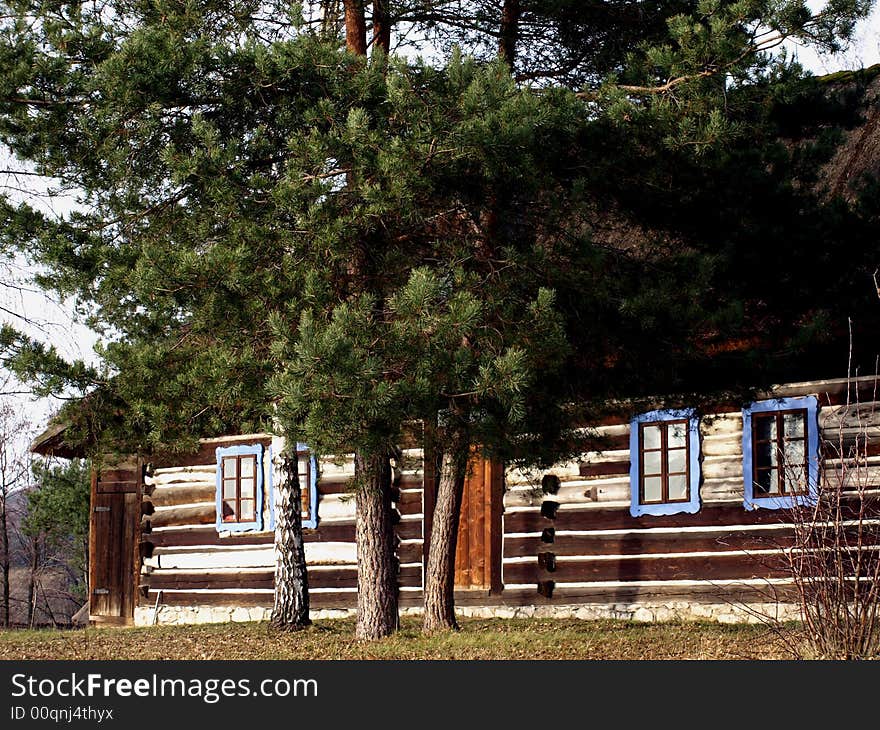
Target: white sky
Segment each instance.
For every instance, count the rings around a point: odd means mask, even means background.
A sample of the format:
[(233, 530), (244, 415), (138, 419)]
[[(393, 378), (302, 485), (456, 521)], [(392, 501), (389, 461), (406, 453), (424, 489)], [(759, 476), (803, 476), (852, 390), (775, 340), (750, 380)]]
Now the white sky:
[[(58, 304), (28, 284), (21, 288), (0, 288), (0, 308), (11, 310), (22, 314), (36, 324), (24, 329), (55, 345), (62, 354), (69, 358), (79, 358), (94, 362), (93, 346), (97, 340), (96, 335), (75, 320), (71, 303)], [(858, 27), (854, 42), (848, 50), (835, 56), (820, 55), (811, 49), (788, 44), (789, 49), (805, 67), (818, 76), (844, 69), (856, 69), (880, 63), (880, 5), (868, 19)], [(29, 413), (35, 429), (41, 430), (51, 413), (60, 406), (60, 401), (53, 399), (35, 400), (27, 396), (15, 396), (24, 411)], [(36, 199), (31, 198), (31, 203), (41, 208), (62, 212), (70, 209), (69, 199), (47, 195), (44, 186)], [(21, 259), (13, 263), (9, 272), (0, 274), (0, 281), (26, 278), (28, 263)], [(17, 180), (7, 175), (0, 174), (0, 186), (30, 185), (33, 179), (21, 178)], [(22, 328), (22, 320), (0, 311), (0, 319)], [(6, 168), (13, 165), (0, 154), (0, 167)], [(823, 5), (823, 0), (811, 0), (810, 4), (814, 9)]]

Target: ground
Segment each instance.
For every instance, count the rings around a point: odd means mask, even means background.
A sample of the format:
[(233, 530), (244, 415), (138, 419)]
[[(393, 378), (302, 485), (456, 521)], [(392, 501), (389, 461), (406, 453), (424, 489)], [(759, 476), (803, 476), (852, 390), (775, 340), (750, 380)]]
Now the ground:
[(278, 633), (263, 623), (249, 623), (70, 630), (12, 631), (0, 632), (0, 660), (33, 659), (203, 659), (212, 660), (235, 659), (563, 659), (776, 659), (793, 658), (784, 636), (762, 625), (728, 625), (693, 622), (650, 624), (621, 621), (548, 620), (526, 619), (463, 620), (461, 632), (422, 637), (418, 619), (404, 618), (398, 635), (373, 643), (358, 643), (353, 639), (354, 620), (325, 620), (302, 632)]

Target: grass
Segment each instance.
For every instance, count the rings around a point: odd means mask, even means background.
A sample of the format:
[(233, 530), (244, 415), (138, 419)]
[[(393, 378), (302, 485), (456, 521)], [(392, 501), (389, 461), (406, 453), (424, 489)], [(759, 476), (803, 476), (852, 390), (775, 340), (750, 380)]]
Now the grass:
[(690, 622), (651, 624), (621, 621), (596, 621), (519, 619), (463, 620), (461, 632), (422, 636), (418, 618), (404, 618), (398, 634), (376, 642), (360, 643), (353, 638), (354, 621), (347, 619), (319, 621), (307, 630), (291, 633), (273, 631), (264, 623), (213, 624), (197, 626), (161, 626), (137, 628), (94, 628), (72, 631), (0, 631), (0, 659), (85, 659), (212, 660), (235, 659), (320, 660), (372, 660), (376, 659), (429, 660), (462, 659), (494, 660), (507, 659), (657, 660), (662, 659), (776, 659), (791, 658), (774, 633), (764, 626)]

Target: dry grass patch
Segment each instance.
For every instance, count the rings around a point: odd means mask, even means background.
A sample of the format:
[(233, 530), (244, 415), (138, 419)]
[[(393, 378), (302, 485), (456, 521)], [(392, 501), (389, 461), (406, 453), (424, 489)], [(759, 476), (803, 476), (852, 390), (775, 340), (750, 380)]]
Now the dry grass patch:
[(482, 659), (486, 660), (523, 659), (649, 660), (660, 659), (772, 659), (789, 657), (773, 632), (762, 626), (690, 622), (651, 624), (620, 621), (598, 621), (522, 619), (463, 620), (461, 632), (422, 636), (418, 618), (405, 618), (398, 634), (374, 643), (359, 643), (353, 639), (354, 620), (325, 620), (302, 632), (282, 633), (271, 630), (266, 623), (215, 624), (196, 626), (162, 626), (138, 628), (92, 628), (75, 631), (0, 631), (0, 659), (70, 659), (223, 660), (228, 659), (333, 660), (401, 659), (406, 660)]

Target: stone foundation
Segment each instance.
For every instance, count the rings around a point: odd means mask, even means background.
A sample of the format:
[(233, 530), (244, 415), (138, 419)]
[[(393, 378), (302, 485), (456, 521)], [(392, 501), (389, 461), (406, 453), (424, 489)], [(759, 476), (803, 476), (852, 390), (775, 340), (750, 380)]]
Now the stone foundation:
[[(758, 623), (797, 620), (800, 614), (797, 604), (781, 604), (771, 603), (742, 605), (680, 602), (663, 603), (578, 604), (551, 606), (546, 605), (513, 607), (507, 606), (458, 607), (458, 616), (477, 618), (557, 618), (590, 620), (603, 619), (618, 619), (642, 622), (660, 622), (676, 620), (699, 620), (723, 623)], [(144, 606), (135, 608), (134, 623), (138, 626), (157, 624), (174, 625), (256, 621), (269, 621), (272, 608), (256, 607), (180, 606), (160, 605), (154, 620), (154, 608)], [(355, 617), (356, 609), (314, 609), (309, 614), (313, 621)], [(421, 615), (422, 610), (419, 606), (400, 609), (401, 616)]]

